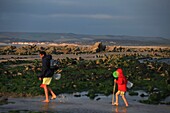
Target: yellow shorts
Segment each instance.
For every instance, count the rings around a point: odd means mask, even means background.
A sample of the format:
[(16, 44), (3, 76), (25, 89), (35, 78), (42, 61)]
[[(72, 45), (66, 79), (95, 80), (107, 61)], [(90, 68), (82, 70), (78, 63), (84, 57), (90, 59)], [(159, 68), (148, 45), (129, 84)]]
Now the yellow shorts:
[(43, 78), (43, 80), (42, 84), (49, 85), (51, 83), (52, 77), (45, 77), (47, 78)]
[(118, 90), (118, 92), (120, 95), (121, 96), (125, 94), (125, 92), (123, 91)]

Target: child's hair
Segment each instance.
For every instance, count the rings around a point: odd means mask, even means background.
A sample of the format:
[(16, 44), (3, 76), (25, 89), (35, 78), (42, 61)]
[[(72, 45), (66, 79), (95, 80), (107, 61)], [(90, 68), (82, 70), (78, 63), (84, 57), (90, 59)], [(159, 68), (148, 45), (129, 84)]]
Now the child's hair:
[(39, 55), (40, 54), (45, 56), (46, 54), (46, 52), (44, 51), (39, 51)]

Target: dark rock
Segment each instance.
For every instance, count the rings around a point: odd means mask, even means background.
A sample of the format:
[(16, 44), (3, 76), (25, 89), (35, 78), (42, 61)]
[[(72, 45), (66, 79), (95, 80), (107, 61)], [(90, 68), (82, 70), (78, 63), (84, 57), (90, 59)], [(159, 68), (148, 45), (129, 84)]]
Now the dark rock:
[(167, 84), (170, 84), (170, 78), (168, 79), (167, 80)]
[(0, 102), (5, 101), (7, 101), (9, 99), (5, 96), (1, 96), (0, 98)]
[(81, 94), (77, 92), (78, 93), (73, 93), (74, 97), (81, 97)]
[(5, 104), (7, 103), (8, 99), (6, 96), (2, 96), (1, 98), (0, 96), (0, 105)]
[(141, 97), (147, 97), (148, 95), (141, 93), (143, 94), (140, 94)]
[(97, 101), (101, 99), (100, 97), (96, 99)]

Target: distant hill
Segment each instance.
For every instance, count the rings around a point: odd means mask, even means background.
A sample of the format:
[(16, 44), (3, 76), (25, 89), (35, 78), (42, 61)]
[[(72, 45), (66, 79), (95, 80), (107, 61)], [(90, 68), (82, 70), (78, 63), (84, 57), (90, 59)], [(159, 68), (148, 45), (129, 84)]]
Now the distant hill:
[(64, 33), (35, 33), (17, 32), (0, 32), (0, 43), (4, 43), (19, 42), (48, 42), (65, 43), (69, 43), (88, 44), (94, 44), (94, 43), (99, 41), (107, 45), (148, 45), (166, 45), (170, 46), (170, 39), (168, 39), (160, 37), (150, 37), (132, 36), (126, 36), (122, 35), (118, 36), (114, 35), (86, 35), (82, 34)]

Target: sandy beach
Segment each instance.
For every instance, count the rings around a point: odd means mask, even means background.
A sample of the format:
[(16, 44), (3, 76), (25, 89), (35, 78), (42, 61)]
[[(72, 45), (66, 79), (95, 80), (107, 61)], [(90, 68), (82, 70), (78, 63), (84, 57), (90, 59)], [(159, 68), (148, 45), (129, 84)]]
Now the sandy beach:
[[(0, 108), (0, 112), (6, 112), (17, 111), (21, 113), (30, 112), (30, 111), (34, 112), (38, 112), (49, 113), (49, 112), (56, 113), (169, 113), (170, 111), (170, 106), (168, 105), (151, 105), (139, 103), (138, 100), (142, 98), (141, 97), (133, 96), (128, 96), (127, 94), (127, 98), (129, 102), (129, 107), (125, 107), (124, 103), (122, 101), (120, 97), (119, 106), (112, 106), (111, 103), (112, 95), (105, 97), (107, 96), (101, 95), (97, 96), (94, 100), (90, 100), (88, 97), (84, 96), (78, 97), (74, 97), (73, 94), (61, 94), (63, 95), (57, 98), (59, 99), (51, 100), (50, 103), (46, 103), (40, 102), (45, 98), (43, 97), (21, 98), (9, 98), (8, 100), (9, 104), (1, 105)], [(64, 98), (61, 97), (64, 96)]]

